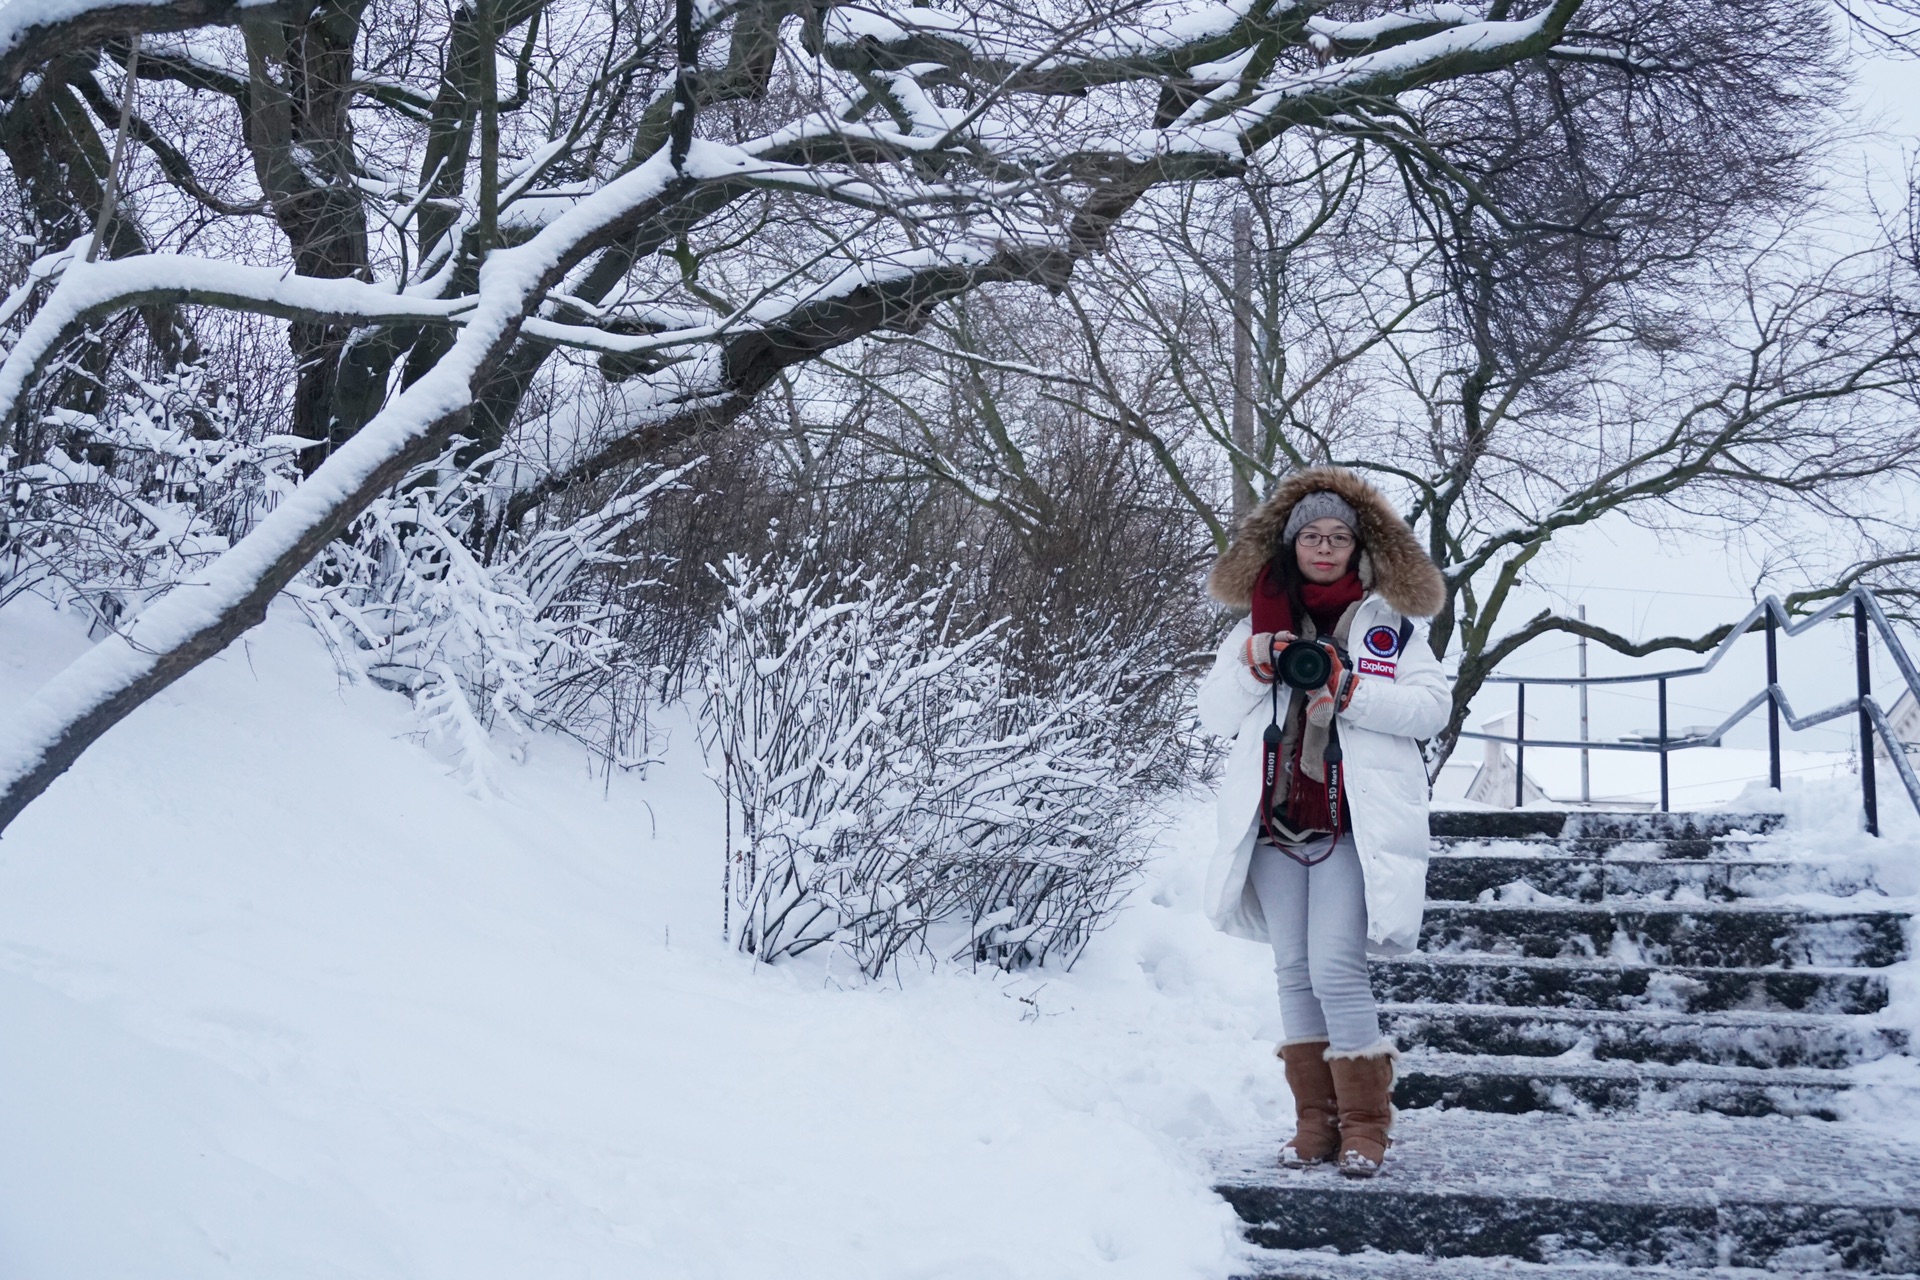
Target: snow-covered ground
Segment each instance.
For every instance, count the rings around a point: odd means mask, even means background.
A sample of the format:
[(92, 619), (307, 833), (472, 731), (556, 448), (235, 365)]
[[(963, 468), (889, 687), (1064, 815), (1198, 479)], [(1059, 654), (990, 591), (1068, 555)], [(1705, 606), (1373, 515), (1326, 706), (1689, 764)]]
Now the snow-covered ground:
[[(767, 968), (737, 957), (719, 938), (719, 810), (685, 723), (650, 777), (598, 778), (570, 744), (543, 738), (497, 799), (475, 799), (410, 732), (410, 710), (399, 696), (340, 684), (321, 644), (294, 614), (277, 609), (268, 624), (113, 731), (0, 839), (0, 1275), (12, 1280), (88, 1277), (661, 1278), (1222, 1277), (1240, 1248), (1232, 1214), (1208, 1189), (1207, 1150), (1280, 1128), (1288, 1100), (1270, 1046), (1278, 1031), (1263, 949), (1213, 934), (1196, 906), (1212, 823), (1203, 797), (1171, 809), (1161, 859), (1073, 972), (1010, 977), (949, 967), (863, 986), (825, 960)], [(0, 613), (0, 712), (86, 643), (76, 621), (19, 603)], [(1830, 793), (1792, 799), (1810, 839), (1853, 840)], [(1895, 814), (1897, 854), (1920, 870), (1912, 816)], [(1920, 1003), (1920, 980), (1907, 980), (1901, 1009)]]
[[(1278, 1123), (1287, 1098), (1271, 1050), (1270, 978), (1259, 948), (1213, 935), (1195, 909), (1208, 817), (1198, 804), (1170, 814), (1169, 854), (1075, 971), (1015, 978), (951, 968), (863, 988), (825, 962), (764, 968), (720, 942), (720, 815), (687, 726), (676, 728), (664, 768), (606, 783), (569, 744), (543, 738), (499, 799), (475, 800), (409, 732), (411, 711), (398, 695), (340, 685), (322, 645), (295, 615), (277, 610), (268, 624), (112, 732), (0, 839), (0, 1275), (10, 1280), (158, 1277), (836, 1277), (1170, 1277), (1224, 1274), (1239, 1243), (1230, 1211), (1207, 1190), (1206, 1147)], [(86, 643), (74, 620), (19, 603), (0, 613), (0, 711)]]

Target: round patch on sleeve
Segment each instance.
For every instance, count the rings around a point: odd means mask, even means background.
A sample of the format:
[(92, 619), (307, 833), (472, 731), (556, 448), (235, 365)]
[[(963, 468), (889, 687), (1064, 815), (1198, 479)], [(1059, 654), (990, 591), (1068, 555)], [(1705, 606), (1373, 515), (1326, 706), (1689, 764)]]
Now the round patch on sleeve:
[(1364, 642), (1366, 649), (1375, 656), (1383, 658), (1392, 657), (1397, 654), (1400, 643), (1398, 630), (1384, 626), (1377, 626), (1370, 629), (1365, 633)]

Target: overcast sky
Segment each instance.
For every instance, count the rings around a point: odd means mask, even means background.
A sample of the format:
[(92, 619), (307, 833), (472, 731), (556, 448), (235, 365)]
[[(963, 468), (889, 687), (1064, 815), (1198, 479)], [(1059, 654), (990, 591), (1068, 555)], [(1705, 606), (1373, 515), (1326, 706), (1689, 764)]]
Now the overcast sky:
[[(1669, 634), (1698, 634), (1719, 623), (1735, 620), (1750, 606), (1757, 565), (1749, 550), (1716, 537), (1664, 537), (1615, 521), (1574, 536), (1535, 562), (1527, 586), (1507, 611), (1507, 625), (1516, 625), (1541, 607), (1569, 608), (1585, 603), (1591, 620), (1637, 638)], [(1903, 198), (1905, 160), (1920, 150), (1920, 61), (1895, 60), (1863, 53), (1854, 116), (1874, 128), (1855, 154), (1835, 157), (1836, 178), (1857, 190), (1864, 210), (1870, 199), (1897, 213)], [(1783, 642), (1783, 684), (1803, 709), (1849, 697), (1853, 686), (1850, 626), (1827, 626), (1818, 634)], [(1714, 676), (1673, 682), (1671, 724), (1677, 726), (1718, 720), (1761, 686), (1764, 650), (1755, 636)], [(1594, 700), (1596, 737), (1653, 726), (1651, 689), (1632, 688)], [(1574, 641), (1550, 636), (1507, 665), (1509, 672), (1573, 674), (1578, 661)], [(1618, 659), (1595, 647), (1589, 653), (1593, 673), (1687, 666), (1698, 660), (1682, 653), (1663, 661)], [(1809, 749), (1846, 750), (1852, 739), (1850, 720), (1801, 736), (1798, 745)], [(1541, 689), (1529, 707), (1558, 730), (1574, 708), (1570, 695), (1560, 708), (1553, 694)], [(1502, 690), (1478, 699), (1472, 721), (1478, 722), (1511, 706), (1511, 695)], [(1897, 688), (1892, 664), (1876, 660), (1876, 682), (1890, 704)], [(1755, 747), (1764, 744), (1764, 721), (1756, 716), (1740, 739)]]

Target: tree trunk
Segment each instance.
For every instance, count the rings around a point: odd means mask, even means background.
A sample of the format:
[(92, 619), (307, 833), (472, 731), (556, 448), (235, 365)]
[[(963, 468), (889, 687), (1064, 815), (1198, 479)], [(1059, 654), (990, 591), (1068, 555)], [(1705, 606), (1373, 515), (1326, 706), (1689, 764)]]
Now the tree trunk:
[[(354, 45), (365, 0), (327, 0), (294, 24), (268, 17), (243, 19), (250, 82), (246, 113), (246, 139), (259, 182), (290, 245), (297, 273), (318, 278), (370, 278), (365, 207), (354, 178), (356, 168), (349, 108), (353, 99)], [(347, 324), (296, 322), (289, 327), (289, 342), (298, 364), (291, 434), (326, 444), (304, 452), (301, 465), (309, 473), (364, 424), (373, 406), (364, 388), (385, 375), (376, 364), (356, 371), (357, 394), (341, 402), (342, 357), (354, 332)]]

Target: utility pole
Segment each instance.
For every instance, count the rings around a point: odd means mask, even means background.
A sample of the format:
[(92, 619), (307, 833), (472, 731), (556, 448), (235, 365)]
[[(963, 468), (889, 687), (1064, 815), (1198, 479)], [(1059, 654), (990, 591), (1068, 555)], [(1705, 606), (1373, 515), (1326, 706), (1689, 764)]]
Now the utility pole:
[(695, 82), (699, 44), (695, 31), (693, 0), (675, 0), (675, 21), (677, 73), (670, 136), (670, 160), (676, 172), (683, 171), (693, 138), (695, 106)]
[(95, 221), (95, 231), (85, 255), (85, 262), (95, 262), (102, 251), (117, 212), (135, 89), (140, 48), (140, 35), (136, 31), (130, 37), (118, 126), (112, 156), (104, 183), (101, 207)]
[(496, 56), (500, 32), (496, 26), (498, 0), (481, 0), (474, 9), (482, 53), (478, 64), (480, 104), (480, 164), (476, 237), (482, 254), (495, 248), (498, 240), (499, 162), (498, 91)]
[[(1583, 805), (1591, 802), (1590, 776), (1590, 750), (1583, 746), (1580, 752), (1581, 789), (1580, 794)], [(1579, 687), (1580, 742), (1589, 742), (1589, 719), (1588, 686), (1584, 682)], [(1588, 674), (1588, 638), (1583, 634), (1579, 637), (1578, 648), (1579, 675), (1584, 681)], [(1582, 603), (1578, 608), (1578, 617), (1583, 623), (1586, 619), (1586, 606)]]
[(1235, 455), (1232, 459), (1232, 513), (1236, 523), (1253, 509), (1255, 501), (1251, 463), (1254, 453), (1253, 364), (1252, 339), (1252, 235), (1250, 212), (1243, 202), (1236, 207), (1233, 216), (1234, 257), (1233, 268), (1233, 391), (1231, 439)]

